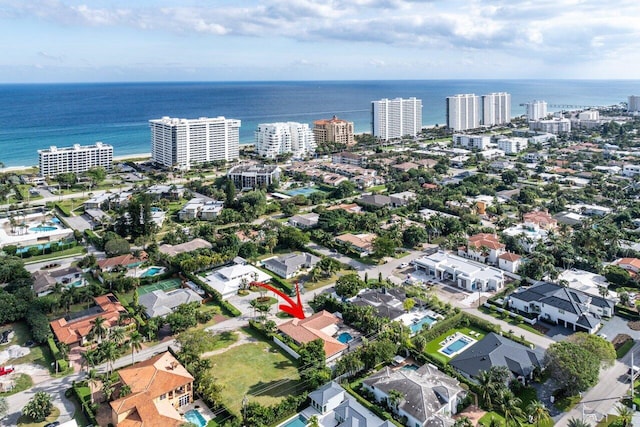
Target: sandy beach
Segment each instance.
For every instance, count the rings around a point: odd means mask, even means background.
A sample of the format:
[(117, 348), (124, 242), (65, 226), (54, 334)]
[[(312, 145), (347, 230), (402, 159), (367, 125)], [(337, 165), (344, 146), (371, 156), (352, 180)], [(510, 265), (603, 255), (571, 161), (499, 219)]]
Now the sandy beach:
[[(131, 154), (119, 156), (114, 156), (113, 160), (118, 162), (133, 159), (147, 159), (151, 158), (151, 153), (139, 153), (135, 154)], [(17, 172), (21, 171), (28, 172), (33, 172), (32, 169), (37, 169), (37, 164), (32, 166), (11, 166), (3, 168), (0, 168), (0, 173)]]

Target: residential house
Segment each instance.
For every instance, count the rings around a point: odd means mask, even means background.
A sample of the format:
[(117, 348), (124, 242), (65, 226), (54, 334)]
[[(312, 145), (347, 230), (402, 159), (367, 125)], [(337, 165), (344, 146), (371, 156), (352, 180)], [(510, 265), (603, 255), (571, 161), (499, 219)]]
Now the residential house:
[(126, 254), (114, 257), (104, 259), (97, 261), (98, 267), (101, 271), (106, 272), (112, 271), (115, 267), (124, 267), (128, 269), (136, 267), (140, 265), (144, 262), (148, 260), (148, 254), (144, 251), (140, 251), (140, 253), (136, 256), (132, 254)]
[(164, 352), (147, 360), (119, 370), (118, 375), (122, 386), (126, 386), (130, 389), (130, 393), (111, 402), (111, 423), (116, 427), (141, 427), (148, 426), (179, 427), (188, 422), (181, 414), (184, 408), (193, 402), (194, 378), (170, 352)]
[(343, 152), (332, 154), (332, 163), (341, 164), (345, 164), (357, 166), (362, 167), (366, 164), (367, 157), (357, 153), (347, 152)]
[(283, 278), (288, 279), (299, 275), (302, 269), (309, 269), (319, 262), (320, 258), (314, 255), (307, 253), (301, 253), (299, 254), (289, 254), (264, 260), (262, 264), (267, 269), (273, 272)]
[(517, 224), (511, 227), (504, 229), (503, 233), (508, 236), (514, 237), (523, 248), (523, 249), (529, 253), (533, 252), (535, 247), (539, 244), (547, 241), (549, 232), (546, 229), (538, 227), (535, 223), (525, 223), (523, 224)]
[(360, 257), (371, 255), (374, 251), (373, 242), (378, 236), (374, 233), (353, 234), (349, 233), (344, 234), (336, 237), (335, 240), (351, 248), (360, 253)]
[(372, 289), (361, 292), (351, 301), (353, 305), (366, 306), (374, 307), (379, 317), (386, 318), (390, 320), (395, 320), (405, 314), (403, 302), (406, 298), (406, 295), (403, 290), (398, 288), (386, 289)]
[(546, 211), (534, 211), (523, 214), (523, 221), (525, 224), (529, 223), (546, 230), (555, 229), (557, 226), (557, 220)]
[(611, 263), (620, 267), (629, 272), (631, 276), (636, 276), (640, 270), (640, 259), (629, 257), (624, 258), (620, 258)]
[(609, 283), (605, 276), (587, 271), (574, 268), (570, 268), (565, 270), (558, 275), (557, 282), (574, 289), (584, 292), (593, 296), (601, 296), (604, 291), (607, 297), (615, 301), (617, 300), (617, 293), (613, 291), (608, 291)]
[(405, 163), (396, 164), (391, 166), (395, 169), (397, 169), (403, 172), (407, 172), (413, 169), (417, 169), (416, 170), (420, 168), (420, 165), (417, 164), (412, 162), (403, 162)]
[(498, 238), (495, 234), (485, 233), (479, 233), (468, 238), (467, 245), (468, 246), (459, 248), (458, 255), (467, 257), (477, 261), (490, 263), (491, 264), (497, 264), (498, 257), (506, 251), (506, 246), (500, 242)]
[(482, 339), (451, 359), (448, 363), (456, 370), (469, 379), (475, 379), (481, 371), (486, 371), (495, 366), (502, 366), (507, 367), (514, 377), (524, 382), (531, 380), (535, 370), (541, 368), (544, 356), (541, 351), (532, 349), (495, 333), (489, 333)]
[(94, 320), (98, 317), (105, 319), (104, 326), (107, 329), (118, 326), (121, 313), (127, 313), (127, 311), (113, 294), (109, 293), (101, 296), (93, 297), (96, 305), (80, 312), (70, 314), (62, 318), (50, 322), (50, 326), (57, 341), (68, 345), (72, 348), (78, 346), (87, 344), (87, 338), (92, 328)]
[(362, 207), (354, 203), (350, 203), (352, 204), (341, 204), (330, 206), (326, 209), (329, 211), (334, 210), (343, 210), (349, 213), (358, 214), (362, 213)]
[(179, 200), (184, 195), (185, 189), (183, 185), (173, 185), (157, 184), (148, 188), (144, 193), (149, 195), (156, 199), (160, 199)]
[(84, 208), (85, 210), (90, 209), (102, 209), (102, 204), (109, 202), (112, 195), (111, 193), (102, 193), (91, 198), (83, 203)]
[(202, 198), (193, 198), (187, 202), (178, 213), (178, 218), (182, 221), (186, 221), (198, 219), (205, 220), (214, 220), (222, 210), (224, 205), (224, 203), (220, 201), (209, 201)]
[[(338, 426), (345, 427), (349, 426), (358, 427), (395, 427), (391, 421), (383, 421), (371, 411), (367, 409), (337, 383), (334, 380), (317, 389), (309, 393), (310, 406), (303, 411), (305, 418), (318, 417), (319, 426)], [(281, 425), (278, 427), (290, 426), (291, 419)]]
[(415, 370), (386, 367), (363, 380), (363, 387), (374, 395), (377, 401), (391, 403), (393, 391), (399, 392), (402, 397), (395, 404), (395, 412), (401, 418), (406, 418), (405, 425), (414, 427), (435, 426), (450, 426), (454, 422), (451, 416), (457, 413), (457, 405), (462, 401), (466, 394), (465, 390), (461, 387), (459, 381), (441, 372), (434, 365), (426, 364)]
[(44, 271), (40, 270), (32, 273), (33, 283), (32, 287), (35, 293), (39, 296), (43, 296), (49, 294), (54, 289), (56, 284), (78, 287), (86, 285), (82, 269), (73, 266), (61, 269)]
[(220, 268), (208, 273), (204, 279), (210, 286), (221, 294), (224, 299), (228, 298), (233, 295), (237, 294), (238, 290), (254, 281), (259, 282), (270, 282), (271, 276), (251, 265), (234, 262), (234, 264)]
[(319, 214), (315, 213), (308, 213), (306, 214), (301, 214), (292, 216), (288, 219), (288, 223), (292, 226), (303, 229), (308, 229), (316, 227), (318, 224), (319, 218)]
[(417, 196), (414, 192), (408, 191), (398, 193), (390, 194), (389, 196), (391, 200), (391, 206), (395, 208), (398, 207), (404, 206), (410, 203), (415, 200)]
[(498, 267), (503, 270), (512, 273), (517, 273), (520, 267), (522, 261), (522, 257), (516, 253), (506, 252), (498, 256)]
[(614, 313), (614, 304), (611, 300), (588, 294), (582, 291), (547, 282), (540, 282), (527, 288), (521, 288), (507, 297), (509, 308), (525, 313), (536, 315), (539, 320), (555, 323), (574, 330), (595, 333), (600, 327), (602, 317), (611, 317)]
[[(342, 343), (333, 337), (338, 333), (338, 325), (341, 319), (324, 310), (304, 319), (293, 319), (278, 326), (279, 333), (288, 337), (294, 341), (297, 345), (302, 345), (318, 339), (322, 340), (324, 344), (324, 349), (327, 361), (333, 360), (342, 354), (344, 350), (348, 348), (347, 344)], [(286, 345), (276, 338), (273, 339), (280, 345)]]
[(164, 244), (158, 248), (159, 252), (165, 254), (169, 256), (175, 256), (181, 253), (190, 252), (194, 251), (198, 249), (211, 248), (212, 246), (210, 242), (200, 238), (196, 238), (192, 240), (181, 244), (176, 245)]
[(368, 194), (366, 195), (362, 195), (358, 200), (359, 204), (371, 206), (378, 208), (386, 207), (391, 205), (391, 199), (388, 195), (372, 194)]
[(611, 208), (595, 205), (580, 203), (578, 204), (574, 204), (566, 206), (568, 210), (574, 212), (583, 214), (589, 216), (601, 216), (606, 215), (612, 212)]
[(504, 285), (504, 274), (502, 270), (464, 258), (441, 251), (436, 252), (436, 253), (413, 260), (411, 263), (417, 271), (421, 271), (428, 275), (438, 280), (445, 280), (452, 281), (454, 285), (469, 291), (498, 291), (502, 289)]
[(148, 318), (159, 317), (172, 313), (175, 309), (181, 305), (193, 302), (202, 303), (203, 298), (191, 289), (184, 288), (180, 288), (166, 292), (162, 290), (156, 290), (139, 296), (139, 304), (145, 308), (145, 312)]

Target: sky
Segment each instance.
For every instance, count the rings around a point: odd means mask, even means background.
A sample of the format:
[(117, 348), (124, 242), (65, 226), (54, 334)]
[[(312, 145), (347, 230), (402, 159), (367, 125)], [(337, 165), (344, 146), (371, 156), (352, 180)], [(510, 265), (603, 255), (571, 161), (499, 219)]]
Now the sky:
[(0, 38), (3, 42), (0, 60), (0, 83), (60, 82), (307, 80), (454, 79), (636, 79), (640, 77), (640, 8), (635, 0), (339, 0), (0, 0)]

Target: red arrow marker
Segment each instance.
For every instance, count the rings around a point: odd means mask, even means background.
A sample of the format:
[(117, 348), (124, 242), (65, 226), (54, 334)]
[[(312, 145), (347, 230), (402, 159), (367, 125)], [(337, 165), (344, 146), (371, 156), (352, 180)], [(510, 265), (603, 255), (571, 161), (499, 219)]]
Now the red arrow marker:
[(296, 290), (297, 302), (293, 301), (290, 297), (281, 291), (268, 284), (260, 282), (252, 282), (251, 285), (261, 287), (273, 292), (283, 298), (288, 304), (280, 304), (279, 309), (295, 317), (300, 319), (304, 319), (305, 315), (303, 309), (300, 295), (298, 283), (296, 281)]

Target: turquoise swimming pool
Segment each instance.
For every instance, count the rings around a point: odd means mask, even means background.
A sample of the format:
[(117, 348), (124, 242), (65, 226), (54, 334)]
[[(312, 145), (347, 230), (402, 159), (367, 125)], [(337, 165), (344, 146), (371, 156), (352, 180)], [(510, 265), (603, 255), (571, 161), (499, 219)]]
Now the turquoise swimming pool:
[(338, 335), (337, 340), (342, 343), (345, 344), (353, 340), (353, 336), (348, 332), (343, 332)]
[(29, 228), (30, 231), (38, 232), (42, 232), (53, 231), (57, 230), (59, 228), (52, 226), (39, 226), (35, 227)]
[(183, 417), (184, 417), (186, 421), (197, 426), (198, 427), (205, 427), (207, 423), (207, 422), (203, 416), (196, 410), (190, 410), (185, 413)]
[(286, 194), (291, 196), (295, 196), (299, 195), (308, 196), (313, 193), (320, 191), (319, 189), (311, 187), (305, 187), (301, 188), (296, 188), (285, 192)]
[(418, 332), (422, 329), (423, 325), (427, 325), (429, 326), (434, 323), (436, 319), (430, 316), (426, 316), (424, 317), (418, 321), (410, 325), (410, 329), (413, 333), (417, 333)]
[(304, 427), (307, 425), (308, 419), (302, 415), (300, 413), (297, 417), (289, 421), (285, 424), (284, 424), (280, 427)]
[(151, 267), (140, 276), (142, 277), (146, 277), (153, 276), (162, 272), (163, 268), (159, 267)]
[(460, 337), (447, 346), (440, 351), (447, 356), (452, 356), (458, 353), (468, 345), (472, 344), (472, 341), (465, 337)]

